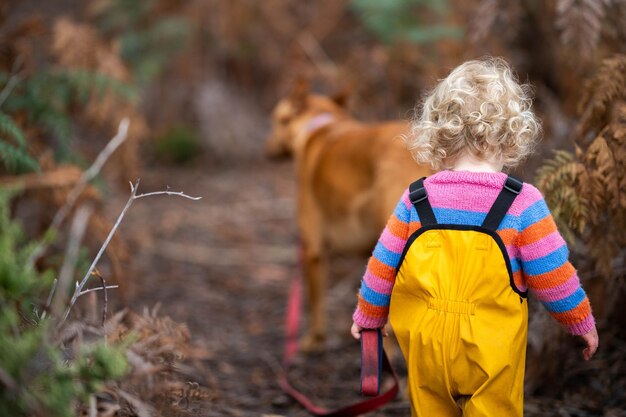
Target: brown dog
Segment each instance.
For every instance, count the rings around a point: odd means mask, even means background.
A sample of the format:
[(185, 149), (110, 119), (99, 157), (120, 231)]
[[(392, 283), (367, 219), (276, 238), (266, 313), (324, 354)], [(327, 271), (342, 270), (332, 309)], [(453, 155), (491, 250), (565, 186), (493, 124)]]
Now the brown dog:
[(407, 122), (363, 123), (351, 118), (344, 107), (344, 99), (310, 94), (308, 83), (298, 81), (288, 97), (281, 100), (274, 109), (272, 131), (266, 143), (266, 151), (269, 156), (294, 156), (297, 175), (297, 220), (303, 246), (304, 273), (308, 288), (310, 321), (309, 329), (301, 343), (303, 350), (316, 350), (323, 346), (326, 328), (325, 311), (325, 292), (327, 285), (327, 263), (330, 254), (369, 254), (405, 188), (413, 181), (430, 173), (429, 169), (414, 162), (399, 135), (407, 132)]

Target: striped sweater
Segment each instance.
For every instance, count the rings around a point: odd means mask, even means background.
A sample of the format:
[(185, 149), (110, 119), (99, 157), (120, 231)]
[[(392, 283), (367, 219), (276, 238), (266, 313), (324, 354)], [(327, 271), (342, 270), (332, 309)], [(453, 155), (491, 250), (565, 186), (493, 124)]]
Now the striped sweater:
[[(505, 244), (511, 264), (515, 284), (522, 291), (529, 289), (555, 319), (572, 334), (579, 335), (588, 333), (595, 325), (588, 299), (580, 284), (577, 272), (568, 260), (568, 249), (540, 192), (530, 184), (525, 183), (521, 192), (516, 198), (496, 232)], [(410, 202), (407, 189), (395, 209), (379, 239), (367, 266), (358, 296), (358, 304), (353, 316), (354, 322), (364, 328), (375, 328), (383, 326), (387, 321), (390, 299), (400, 258), (408, 237), (421, 226), (417, 212)], [(481, 225), (485, 217), (503, 186), (507, 174), (500, 173), (457, 171), (442, 171), (425, 179), (425, 187), (438, 224), (452, 224)]]

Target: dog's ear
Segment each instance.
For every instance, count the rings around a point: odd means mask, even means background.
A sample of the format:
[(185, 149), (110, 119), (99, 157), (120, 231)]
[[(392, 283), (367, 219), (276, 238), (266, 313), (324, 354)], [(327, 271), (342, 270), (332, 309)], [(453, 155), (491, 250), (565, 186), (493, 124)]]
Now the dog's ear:
[(294, 83), (289, 94), (289, 99), (292, 105), (295, 112), (299, 112), (305, 108), (307, 98), (310, 92), (310, 84), (309, 80), (303, 77), (299, 77)]
[(353, 89), (345, 87), (347, 88), (343, 88), (338, 92), (336, 93), (331, 97), (334, 102), (341, 107), (346, 108), (348, 104), (348, 101), (351, 95), (352, 90)]
[(353, 83), (347, 80), (346, 82), (342, 83), (343, 84), (332, 97), (333, 101), (339, 106), (344, 108), (348, 107), (348, 101), (352, 95), (354, 91), (354, 87)]

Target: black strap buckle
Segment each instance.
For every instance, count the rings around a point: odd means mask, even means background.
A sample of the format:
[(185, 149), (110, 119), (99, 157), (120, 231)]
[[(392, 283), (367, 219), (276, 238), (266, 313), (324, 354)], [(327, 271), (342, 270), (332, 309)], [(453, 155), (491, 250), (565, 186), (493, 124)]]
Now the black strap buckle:
[(426, 192), (425, 187), (421, 187), (421, 188), (414, 190), (409, 193), (409, 197), (410, 201), (414, 204), (416, 204), (428, 198)]
[(523, 182), (518, 180), (512, 176), (508, 176), (505, 182), (504, 187), (504, 188), (513, 193), (517, 195), (518, 194), (520, 193), (523, 185)]

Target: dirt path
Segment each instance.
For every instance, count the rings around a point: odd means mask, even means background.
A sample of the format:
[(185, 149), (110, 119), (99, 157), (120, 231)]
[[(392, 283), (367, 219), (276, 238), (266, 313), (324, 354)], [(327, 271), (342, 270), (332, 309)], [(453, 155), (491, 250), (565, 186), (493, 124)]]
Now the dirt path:
[[(271, 415), (304, 416), (308, 414), (281, 393), (276, 381), (282, 347), (285, 301), (290, 279), (296, 266), (296, 234), (294, 220), (294, 184), (291, 164), (258, 162), (229, 168), (151, 168), (144, 171), (141, 188), (143, 192), (169, 187), (204, 197), (198, 202), (166, 197), (140, 201), (130, 210), (120, 232), (131, 241), (135, 258), (131, 304), (135, 310), (161, 303), (161, 312), (189, 325), (194, 343), (211, 353), (198, 370), (198, 382), (214, 391), (211, 400), (190, 404), (199, 416), (252, 416)], [(333, 276), (343, 278), (333, 283), (329, 293), (330, 316), (328, 352), (314, 357), (302, 358), (291, 376), (301, 388), (330, 406), (358, 400), (359, 358), (358, 345), (347, 333), (354, 301), (364, 260), (336, 259), (333, 263)], [(406, 416), (408, 409), (406, 402), (398, 401), (375, 416)], [(126, 196), (121, 195), (110, 205), (121, 206)]]

